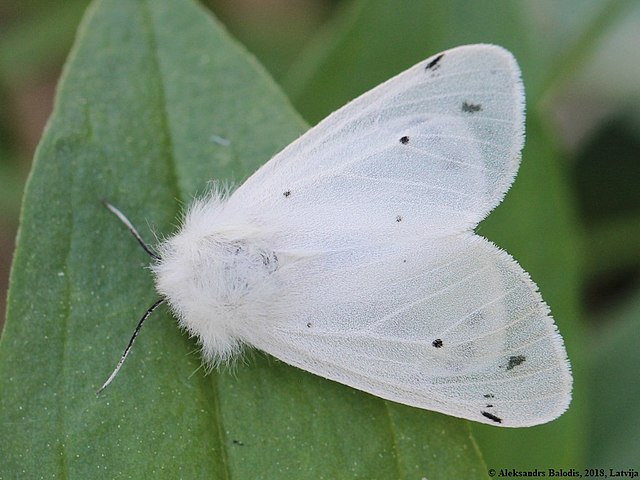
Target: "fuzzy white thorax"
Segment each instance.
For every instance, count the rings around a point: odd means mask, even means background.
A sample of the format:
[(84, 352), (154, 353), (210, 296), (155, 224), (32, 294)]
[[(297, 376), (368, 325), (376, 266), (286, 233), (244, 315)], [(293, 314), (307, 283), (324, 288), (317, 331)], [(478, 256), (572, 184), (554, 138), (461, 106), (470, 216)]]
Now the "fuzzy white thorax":
[(153, 266), (158, 293), (164, 296), (183, 327), (200, 340), (205, 360), (216, 364), (226, 360), (240, 349), (248, 328), (259, 328), (261, 318), (269, 313), (261, 306), (268, 304), (273, 288), (270, 276), (278, 267), (278, 257), (268, 246), (266, 232), (255, 225), (238, 223), (238, 217), (226, 213), (224, 196), (214, 190), (210, 197), (194, 202), (186, 214), (180, 231), (160, 244), (159, 250), (161, 259)]

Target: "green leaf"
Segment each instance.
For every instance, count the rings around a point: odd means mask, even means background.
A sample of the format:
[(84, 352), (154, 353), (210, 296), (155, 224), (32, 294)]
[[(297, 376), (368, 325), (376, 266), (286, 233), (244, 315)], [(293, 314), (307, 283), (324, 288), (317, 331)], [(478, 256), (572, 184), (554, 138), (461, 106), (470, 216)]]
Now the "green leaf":
[(308, 51), (300, 55), (300, 60), (283, 82), (286, 90), (304, 117), (313, 124), (351, 99), (420, 61), (437, 52), (460, 45), (472, 43), (497, 43), (509, 49), (519, 58), (525, 53), (530, 56), (521, 32), (526, 32), (516, 3), (511, 0), (491, 0), (431, 2), (370, 0), (355, 0), (330, 24)]
[(0, 345), (0, 446), (3, 478), (317, 478), (486, 478), (486, 473), (465, 421), (397, 405), (295, 369), (261, 354), (249, 355), (232, 369), (203, 375), (195, 343), (179, 332), (171, 315), (159, 311), (146, 325), (128, 361), (114, 383), (99, 398), (94, 394), (113, 368), (140, 314), (156, 299), (150, 274), (144, 268), (150, 261), (120, 223), (99, 203), (102, 196), (126, 212), (147, 239), (146, 224), (163, 236), (174, 231), (180, 206), (205, 189), (210, 178), (239, 181), (304, 130), (304, 124), (260, 66), (226, 35), (223, 29), (194, 2), (187, 0), (105, 0), (94, 3), (87, 13), (60, 83), (55, 109), (40, 145), (25, 193), (18, 244), (13, 264), (7, 323)]
[[(532, 276), (550, 307), (566, 343), (570, 360), (578, 358), (583, 341), (579, 302), (581, 252), (576, 216), (563, 169), (563, 158), (539, 111), (542, 86), (548, 77), (543, 65), (549, 64), (549, 53), (538, 48), (538, 35), (527, 20), (530, 3), (507, 1), (387, 2), (383, 0), (357, 0), (323, 33), (315, 47), (306, 53), (285, 84), (305, 118), (315, 121), (351, 98), (409, 66), (439, 51), (462, 44), (482, 42), (499, 44), (511, 50), (522, 68), (528, 107), (526, 143), (521, 169), (514, 185), (502, 204), (478, 227), (478, 233), (487, 237), (512, 254)], [(527, 429), (497, 429), (473, 423), (473, 429), (488, 466), (497, 469), (502, 467), (526, 469), (572, 467), (583, 459), (586, 396), (582, 366), (573, 361), (575, 384), (572, 403), (568, 412), (551, 424)]]
[[(538, 35), (537, 47), (544, 52), (548, 61), (539, 86), (541, 92), (547, 94), (560, 88), (569, 80), (575, 80), (576, 73), (593, 62), (593, 54), (602, 44), (606, 34), (626, 16), (633, 16), (632, 8), (638, 6), (637, 2), (630, 0), (567, 0), (563, 2), (539, 2), (535, 7), (538, 18), (547, 25), (540, 25), (540, 30), (544, 29), (545, 35)], [(599, 74), (603, 73), (610, 79), (610, 68), (599, 68)], [(600, 66), (604, 66), (604, 59), (600, 59)], [(621, 63), (617, 61), (616, 68)]]
[(640, 383), (637, 378), (640, 367), (640, 357), (637, 352), (640, 341), (640, 289), (637, 289), (634, 296), (616, 311), (607, 313), (607, 318), (599, 322), (602, 326), (593, 332), (590, 338), (591, 349), (584, 359), (589, 371), (588, 386), (592, 401), (592, 410), (594, 414), (589, 417), (588, 456), (591, 466), (600, 466), (627, 471), (632, 468), (640, 470), (640, 457), (638, 453), (640, 442)]
[(635, 2), (628, 0), (566, 0), (562, 2), (532, 2), (528, 0), (458, 0), (417, 2), (409, 0), (391, 2), (384, 0), (354, 0), (347, 3), (341, 12), (317, 38), (315, 43), (299, 56), (299, 60), (283, 80), (284, 87), (300, 112), (313, 124), (354, 97), (434, 53), (460, 45), (476, 43), (494, 43), (509, 49), (520, 62), (528, 95), (538, 99), (552, 87), (556, 88), (584, 63), (597, 43), (611, 27)]

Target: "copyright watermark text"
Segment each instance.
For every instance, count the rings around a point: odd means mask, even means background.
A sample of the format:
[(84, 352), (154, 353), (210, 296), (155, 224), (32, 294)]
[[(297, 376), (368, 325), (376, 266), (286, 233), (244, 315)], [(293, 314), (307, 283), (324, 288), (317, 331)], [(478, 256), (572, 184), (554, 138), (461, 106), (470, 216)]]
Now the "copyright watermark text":
[(575, 469), (555, 469), (551, 468), (547, 469), (520, 470), (512, 468), (503, 468), (495, 469), (491, 468), (487, 471), (490, 477), (505, 478), (523, 478), (527, 477), (552, 478), (614, 478), (618, 479), (627, 478), (637, 478), (639, 474), (638, 471), (632, 468), (623, 470), (610, 468), (606, 469), (602, 468), (586, 468), (581, 470)]

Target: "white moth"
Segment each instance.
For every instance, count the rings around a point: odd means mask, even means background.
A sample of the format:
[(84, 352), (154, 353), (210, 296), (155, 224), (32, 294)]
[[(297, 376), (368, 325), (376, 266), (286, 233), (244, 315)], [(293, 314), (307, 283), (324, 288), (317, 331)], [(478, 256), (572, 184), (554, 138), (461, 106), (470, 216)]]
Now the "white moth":
[(161, 243), (154, 267), (157, 290), (187, 331), (198, 338), (206, 361), (217, 365), (246, 345), (260, 349), (291, 365), (389, 400), (493, 425), (516, 427), (536, 425), (557, 418), (570, 403), (572, 379), (565, 349), (547, 307), (527, 273), (506, 253), (472, 231), (500, 202), (516, 176), (523, 144), (524, 97), (518, 64), (507, 50), (493, 45), (471, 45), (448, 50), (418, 64), (347, 104), (296, 140), (256, 172), (230, 196), (216, 192), (191, 206), (178, 233)]

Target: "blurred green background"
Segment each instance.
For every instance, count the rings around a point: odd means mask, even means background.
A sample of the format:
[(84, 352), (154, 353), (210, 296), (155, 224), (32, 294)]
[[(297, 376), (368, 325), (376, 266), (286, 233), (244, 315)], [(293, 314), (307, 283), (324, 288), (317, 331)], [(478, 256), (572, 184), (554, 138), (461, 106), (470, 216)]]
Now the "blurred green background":
[[(510, 245), (491, 229), (492, 218), (487, 221), (488, 236), (512, 253), (537, 280), (547, 275), (550, 280), (540, 281), (542, 294), (550, 304), (566, 341), (576, 378), (574, 407), (581, 410), (570, 427), (580, 430), (581, 443), (565, 446), (584, 462), (574, 467), (640, 468), (640, 52), (640, 1), (556, 0), (454, 2), (287, 0), (223, 0), (203, 2), (272, 74), (310, 125), (353, 97), (427, 56), (463, 43), (485, 42), (501, 44), (513, 52), (523, 71), (528, 102), (528, 147), (532, 153), (548, 152), (561, 185), (547, 186), (545, 173), (536, 177), (540, 189), (555, 197), (547, 204), (562, 211), (563, 226), (544, 222), (558, 212), (530, 212), (539, 224), (544, 245)], [(3, 0), (0, 4), (0, 254), (0, 311), (2, 317), (23, 187), (35, 149), (52, 106), (56, 82), (88, 1)], [(474, 428), (488, 465), (494, 465), (501, 454), (483, 428)], [(525, 152), (522, 177), (536, 157)], [(532, 258), (533, 269), (518, 253), (529, 248)], [(558, 299), (553, 295), (576, 296)]]

